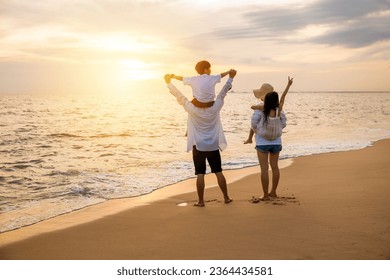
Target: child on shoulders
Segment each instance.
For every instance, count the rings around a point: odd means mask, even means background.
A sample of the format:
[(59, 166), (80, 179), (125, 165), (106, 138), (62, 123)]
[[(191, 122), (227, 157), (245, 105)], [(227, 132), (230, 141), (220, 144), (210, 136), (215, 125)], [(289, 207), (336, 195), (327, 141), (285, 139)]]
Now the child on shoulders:
[(191, 86), (194, 99), (191, 101), (196, 107), (205, 108), (210, 107), (214, 104), (214, 100), (216, 96), (215, 91), (215, 85), (221, 82), (221, 78), (222, 78), (229, 74), (230, 70), (222, 73), (218, 75), (211, 75), (211, 65), (207, 60), (203, 60), (196, 63), (195, 69), (199, 75), (198, 76), (188, 77), (178, 76), (174, 74), (171, 74), (171, 78), (176, 79), (182, 81), (184, 85), (189, 85)]

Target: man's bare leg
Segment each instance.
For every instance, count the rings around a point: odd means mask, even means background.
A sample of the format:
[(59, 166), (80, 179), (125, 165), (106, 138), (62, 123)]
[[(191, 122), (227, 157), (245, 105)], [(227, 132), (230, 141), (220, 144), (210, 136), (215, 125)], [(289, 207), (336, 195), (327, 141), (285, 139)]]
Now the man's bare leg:
[(201, 207), (205, 206), (204, 201), (204, 196), (205, 182), (204, 178), (205, 174), (197, 174), (196, 187), (197, 187), (198, 199), (198, 203), (194, 204), (194, 206), (198, 206)]
[(222, 172), (217, 172), (215, 174), (217, 178), (218, 184), (222, 192), (224, 197), (224, 201), (225, 203), (229, 203), (233, 201), (232, 200), (228, 195), (227, 185), (225, 177)]

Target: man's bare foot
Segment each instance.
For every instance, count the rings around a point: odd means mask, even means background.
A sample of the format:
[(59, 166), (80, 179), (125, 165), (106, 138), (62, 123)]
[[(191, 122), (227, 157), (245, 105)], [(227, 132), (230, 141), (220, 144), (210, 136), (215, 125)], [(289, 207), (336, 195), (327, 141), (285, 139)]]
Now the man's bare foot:
[(246, 139), (248, 140), (244, 141), (244, 144), (248, 144), (252, 143), (252, 139)]
[(265, 195), (259, 198), (261, 201), (265, 201), (270, 200), (270, 199), (269, 195)]
[(198, 202), (193, 205), (194, 206), (199, 207), (203, 207), (206, 205), (204, 203)]
[(225, 199), (224, 203), (227, 204), (232, 202), (233, 200), (229, 198), (227, 199)]

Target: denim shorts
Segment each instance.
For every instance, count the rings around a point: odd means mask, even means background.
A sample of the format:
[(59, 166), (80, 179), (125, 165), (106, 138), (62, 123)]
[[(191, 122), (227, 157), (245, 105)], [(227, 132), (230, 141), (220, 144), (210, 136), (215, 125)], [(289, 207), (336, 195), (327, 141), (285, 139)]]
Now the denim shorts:
[(257, 150), (261, 152), (268, 153), (268, 152), (273, 153), (277, 153), (281, 151), (282, 149), (282, 145), (258, 145), (254, 148)]

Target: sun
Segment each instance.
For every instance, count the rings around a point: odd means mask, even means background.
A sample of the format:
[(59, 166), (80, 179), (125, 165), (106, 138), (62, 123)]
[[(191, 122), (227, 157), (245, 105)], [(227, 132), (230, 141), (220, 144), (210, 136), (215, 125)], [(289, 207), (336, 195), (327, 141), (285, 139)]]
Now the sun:
[(145, 59), (151, 54), (155, 55), (162, 47), (159, 40), (144, 35), (142, 36), (133, 36), (126, 34), (118, 34), (108, 34), (93, 36), (87, 39), (87, 46), (92, 49), (101, 53), (100, 57), (107, 61), (113, 62), (117, 65), (119, 77), (118, 78), (123, 81), (146, 80), (153, 79), (160, 76), (157, 70), (158, 66), (158, 63), (144, 61), (150, 61), (150, 59)]
[(157, 71), (158, 63), (145, 62), (145, 58), (152, 54), (156, 54), (161, 48), (161, 43), (159, 39), (145, 36), (131, 36), (127, 34), (107, 34), (104, 36), (98, 37), (90, 41), (92, 47), (99, 50), (116, 61), (119, 69), (120, 79), (129, 81), (136, 81), (153, 79), (160, 76), (160, 73)]
[(129, 60), (122, 60), (119, 62), (122, 79), (127, 80), (133, 81), (136, 80), (140, 81), (141, 80), (146, 80), (155, 79), (162, 75), (157, 70), (158, 64), (156, 63), (147, 63), (140, 60), (131, 59)]

